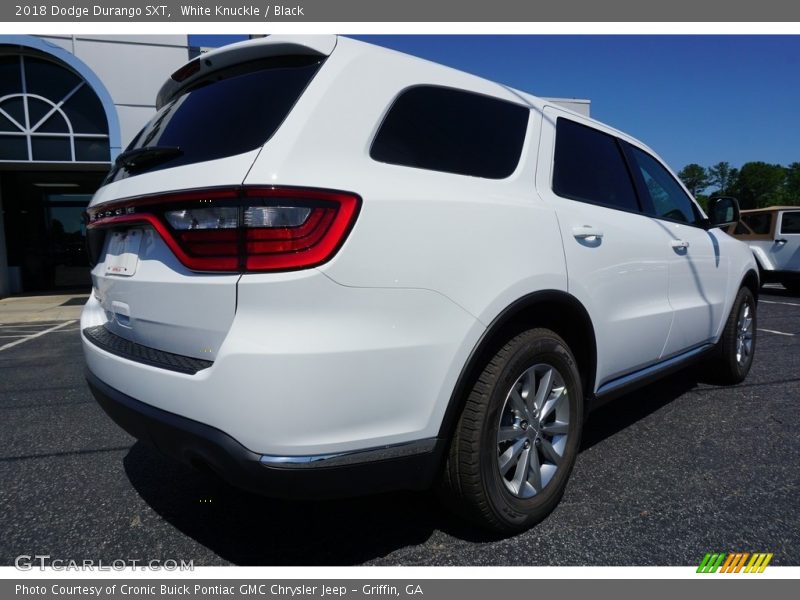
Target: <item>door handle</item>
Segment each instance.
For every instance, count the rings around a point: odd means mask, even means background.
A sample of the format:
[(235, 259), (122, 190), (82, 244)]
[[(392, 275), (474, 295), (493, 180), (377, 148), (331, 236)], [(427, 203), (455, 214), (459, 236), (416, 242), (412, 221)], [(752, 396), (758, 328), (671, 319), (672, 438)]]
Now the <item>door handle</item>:
[(584, 239), (589, 241), (599, 239), (603, 237), (603, 232), (593, 227), (588, 225), (578, 226), (572, 228), (573, 236), (577, 239)]
[(688, 241), (680, 240), (672, 240), (670, 243), (672, 248), (679, 249), (688, 249), (690, 245)]
[(775, 240), (775, 244), (779, 245), (783, 245), (787, 243), (787, 240), (783, 238), (780, 238)]

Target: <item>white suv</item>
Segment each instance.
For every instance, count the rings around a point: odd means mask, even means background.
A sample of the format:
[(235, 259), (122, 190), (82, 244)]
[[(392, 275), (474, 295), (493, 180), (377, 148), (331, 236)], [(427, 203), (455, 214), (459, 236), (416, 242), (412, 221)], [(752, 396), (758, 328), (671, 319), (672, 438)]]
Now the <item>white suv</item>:
[(119, 158), (89, 207), (89, 242), (94, 290), (80, 320), (89, 383), (100, 404), (124, 429), (181, 460), (211, 470), (235, 485), (277, 496), (321, 496), (437, 486), (457, 510), (488, 528), (508, 532), (526, 528), (546, 516), (560, 499), (578, 451), (584, 417), (590, 407), (705, 356), (721, 382), (743, 380), (753, 360), (758, 272), (750, 249), (717, 228), (735, 222), (739, 208), (728, 198), (715, 203), (709, 220), (662, 161), (636, 139), (525, 93), (455, 70), (345, 38), (273, 36), (212, 51), (181, 67), (159, 91), (157, 113)]

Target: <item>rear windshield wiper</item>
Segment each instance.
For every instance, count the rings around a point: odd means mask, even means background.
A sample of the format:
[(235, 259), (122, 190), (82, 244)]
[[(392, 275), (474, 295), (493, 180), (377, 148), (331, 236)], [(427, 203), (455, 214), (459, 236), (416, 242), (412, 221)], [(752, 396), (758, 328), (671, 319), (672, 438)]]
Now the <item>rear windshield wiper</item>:
[(146, 146), (129, 150), (118, 155), (115, 161), (115, 165), (124, 167), (127, 170), (137, 169), (162, 162), (183, 154), (182, 148), (171, 146)]

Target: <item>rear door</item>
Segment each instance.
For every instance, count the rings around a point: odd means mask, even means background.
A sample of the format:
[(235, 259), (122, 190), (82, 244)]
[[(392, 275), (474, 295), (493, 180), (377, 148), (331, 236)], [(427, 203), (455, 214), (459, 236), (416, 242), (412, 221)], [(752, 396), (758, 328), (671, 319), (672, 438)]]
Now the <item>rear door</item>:
[(598, 384), (656, 362), (666, 341), (672, 319), (672, 310), (668, 300), (668, 270), (660, 225), (641, 212), (634, 186), (619, 140), (576, 116), (548, 106), (543, 123), (541, 156), (537, 179), (537, 191), (555, 208), (560, 226), (567, 265), (569, 292), (582, 302), (589, 312), (596, 329)]

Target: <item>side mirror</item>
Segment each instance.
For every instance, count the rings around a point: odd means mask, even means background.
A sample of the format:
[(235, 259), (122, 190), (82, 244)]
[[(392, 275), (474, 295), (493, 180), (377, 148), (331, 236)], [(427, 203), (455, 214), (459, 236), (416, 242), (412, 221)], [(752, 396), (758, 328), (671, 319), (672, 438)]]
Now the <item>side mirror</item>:
[(720, 227), (726, 227), (737, 223), (740, 219), (740, 210), (738, 202), (734, 197), (715, 197), (710, 199), (709, 198), (707, 211), (708, 215), (709, 228)]

